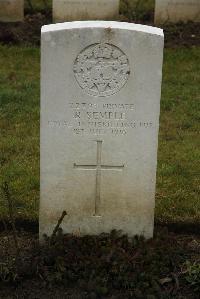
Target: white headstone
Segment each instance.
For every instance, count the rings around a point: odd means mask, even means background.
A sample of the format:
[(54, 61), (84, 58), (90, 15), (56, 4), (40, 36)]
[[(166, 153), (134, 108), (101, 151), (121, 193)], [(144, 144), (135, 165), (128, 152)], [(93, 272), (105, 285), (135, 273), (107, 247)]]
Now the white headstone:
[(181, 22), (179, 21), (185, 22), (189, 21), (200, 22), (200, 0), (156, 0), (155, 9), (155, 24), (159, 24), (167, 22), (176, 23)]
[(0, 0), (0, 22), (12, 22), (23, 21), (24, 15), (24, 0)]
[(40, 237), (43, 233), (51, 234), (59, 218), (64, 210), (68, 213), (62, 224), (64, 232), (87, 234), (98, 234), (102, 232), (109, 232), (113, 229), (121, 230), (131, 236), (141, 234), (147, 237), (151, 237), (153, 232), (158, 133), (163, 51), (163, 31), (158, 28), (140, 25), (116, 22), (90, 21), (86, 22), (73, 22), (44, 26), (42, 30), (41, 113), (41, 194), (40, 217)]
[(54, 22), (72, 21), (85, 20), (112, 20), (117, 18), (119, 13), (119, 0), (53, 0), (53, 16)]

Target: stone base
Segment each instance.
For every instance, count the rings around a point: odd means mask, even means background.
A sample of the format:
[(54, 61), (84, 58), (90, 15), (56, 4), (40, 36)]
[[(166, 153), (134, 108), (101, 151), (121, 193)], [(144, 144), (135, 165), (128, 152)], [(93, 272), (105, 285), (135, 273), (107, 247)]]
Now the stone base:
[(155, 11), (155, 24), (160, 24), (169, 22), (170, 23), (186, 22), (191, 21), (196, 22), (200, 22), (200, 0), (156, 0)]
[(0, 22), (14, 22), (23, 21), (24, 17), (24, 0), (0, 0)]
[(54, 22), (74, 21), (87, 20), (114, 20), (118, 18), (119, 12), (119, 0), (63, 0), (53, 0), (53, 18)]

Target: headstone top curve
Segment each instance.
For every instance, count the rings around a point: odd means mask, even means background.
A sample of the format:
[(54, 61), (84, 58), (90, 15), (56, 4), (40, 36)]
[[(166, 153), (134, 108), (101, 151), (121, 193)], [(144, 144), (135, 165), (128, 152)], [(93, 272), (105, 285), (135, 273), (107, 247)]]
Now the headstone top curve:
[(59, 23), (47, 25), (42, 26), (41, 32), (43, 33), (57, 31), (74, 29), (95, 28), (109, 28), (114, 29), (129, 30), (158, 35), (162, 37), (164, 36), (163, 31), (163, 29), (156, 27), (138, 24), (132, 23), (123, 22), (111, 21), (75, 21), (71, 22)]

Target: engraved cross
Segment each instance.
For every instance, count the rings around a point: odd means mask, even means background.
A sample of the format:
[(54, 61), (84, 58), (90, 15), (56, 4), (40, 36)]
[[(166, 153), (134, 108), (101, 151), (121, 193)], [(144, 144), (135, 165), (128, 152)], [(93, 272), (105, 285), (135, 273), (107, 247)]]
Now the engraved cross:
[(122, 170), (124, 167), (124, 165), (102, 165), (101, 160), (102, 149), (102, 145), (103, 141), (99, 140), (97, 140), (97, 156), (96, 160), (97, 160), (96, 164), (90, 164), (92, 165), (86, 164), (88, 165), (80, 164), (81, 165), (74, 163), (74, 168), (79, 169), (91, 170), (92, 169), (96, 170), (96, 174), (95, 193), (95, 211), (94, 216), (100, 216), (100, 201), (101, 183), (101, 170)]

